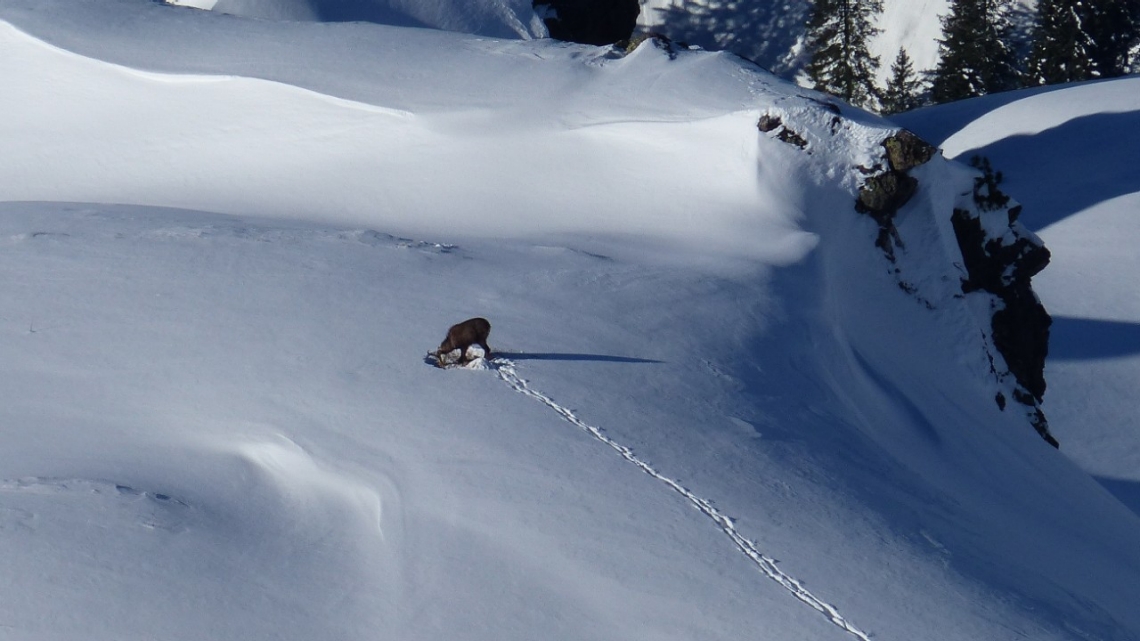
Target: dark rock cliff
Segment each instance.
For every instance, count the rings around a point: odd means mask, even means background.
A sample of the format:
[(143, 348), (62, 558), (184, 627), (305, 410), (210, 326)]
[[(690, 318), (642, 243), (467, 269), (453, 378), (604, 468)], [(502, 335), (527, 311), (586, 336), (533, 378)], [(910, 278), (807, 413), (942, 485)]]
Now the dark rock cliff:
[(567, 41), (595, 45), (608, 45), (629, 39), (635, 28), (640, 11), (639, 0), (534, 0), (533, 7), (542, 18), (552, 38)]
[[(1050, 254), (1038, 238), (1017, 222), (1022, 207), (1009, 205), (1009, 198), (998, 189), (1001, 173), (994, 173), (986, 161), (978, 159), (974, 164), (983, 174), (974, 180), (974, 209), (955, 208), (951, 219), (967, 275), (962, 282), (962, 293), (985, 292), (996, 297), (991, 320), (992, 340), (1017, 383), (1013, 398), (1031, 410), (1031, 421), (1040, 435), (1056, 448), (1059, 444), (1049, 431), (1046, 418), (1040, 407), (1046, 388), (1044, 370), (1052, 319), (1031, 288), (1031, 278), (1049, 265)], [(1006, 400), (1000, 393), (996, 402), (1004, 409)]]

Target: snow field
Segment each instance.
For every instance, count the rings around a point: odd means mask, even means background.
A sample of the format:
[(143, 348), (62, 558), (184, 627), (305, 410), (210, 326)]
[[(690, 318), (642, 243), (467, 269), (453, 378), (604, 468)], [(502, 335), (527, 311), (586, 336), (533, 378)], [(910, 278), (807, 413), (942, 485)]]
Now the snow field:
[[(742, 144), (757, 115), (750, 111), (687, 122), (670, 117), (661, 120), (597, 122), (512, 130), (508, 122), (476, 113), (431, 117), (330, 98), (284, 85), (248, 79), (157, 75), (105, 65), (46, 47), (5, 26), (6, 43), (23, 54), (8, 59), (5, 74), (15, 81), (4, 136), (18, 146), (35, 150), (33, 158), (8, 157), (3, 170), (16, 178), (4, 193), (11, 200), (109, 201), (326, 220), (342, 224), (377, 223), (412, 234), (444, 228), (466, 235), (532, 234), (548, 230), (657, 237), (682, 248), (714, 241), (734, 253), (790, 259), (804, 243), (780, 216), (745, 216), (758, 195), (775, 212), (789, 211), (776, 193), (757, 193), (752, 148)], [(603, 161), (614, 169), (585, 191), (578, 186)], [(708, 189), (695, 193), (681, 187), (694, 171), (703, 173)], [(706, 153), (711, 140), (730, 153), (721, 158)], [(123, 130), (133, 132), (126, 146), (108, 138)], [(638, 184), (644, 173), (664, 178), (660, 183)], [(323, 187), (334, 183), (342, 187), (331, 192)], [(640, 56), (665, 56), (648, 50)], [(75, 112), (77, 102), (90, 107)]]
[[(921, 170), (922, 190), (897, 218), (905, 246), (895, 270), (873, 245), (874, 223), (851, 210), (862, 167), (874, 166), (892, 125), (863, 113), (832, 107), (726, 55), (681, 52), (674, 60), (650, 44), (621, 59), (607, 49), (491, 39), (374, 25), (260, 21), (139, 1), (0, 1), (2, 68), (17, 92), (0, 94), (1, 170), (18, 178), (0, 185), (0, 267), (8, 276), (0, 322), (0, 406), (7, 439), (0, 461), (6, 571), (22, 579), (0, 601), (0, 620), (16, 638), (158, 638), (769, 639), (1128, 639), (1140, 626), (1131, 601), (1138, 581), (1135, 515), (1035, 435), (1022, 417), (996, 408), (984, 350), (984, 301), (957, 299), (960, 273), (944, 219), (972, 184), (969, 171), (938, 159)], [(489, 317), (499, 369), (438, 370), (423, 361), (451, 323), (476, 315)], [(755, 129), (760, 114), (777, 115), (808, 143), (803, 151)]]
[[(602, 460), (599, 471), (569, 469), (598, 457), (591, 447), (565, 461), (546, 460), (543, 430), (518, 430), (502, 424), (516, 395), (478, 372), (442, 372), (423, 364), (420, 356), (443, 329), (424, 322), (417, 336), (374, 337), (409, 313), (437, 317), (438, 298), (432, 293), (460, 270), (470, 275), (470, 254), (371, 234), (307, 232), (172, 212), (94, 208), (67, 222), (69, 237), (13, 233), (12, 261), (38, 271), (52, 265), (52, 256), (70, 256), (99, 271), (58, 286), (46, 301), (32, 288), (10, 300), (30, 317), (88, 317), (87, 324), (56, 327), (42, 321), (10, 357), (25, 363), (43, 353), (71, 354), (87, 367), (51, 361), (6, 398), (15, 429), (11, 437), (39, 454), (16, 448), (9, 455), (50, 478), (98, 479), (176, 498), (217, 519), (199, 519), (181, 537), (218, 547), (220, 564), (194, 565), (194, 551), (173, 560), (169, 576), (184, 575), (207, 587), (224, 579), (227, 553), (248, 560), (238, 566), (255, 585), (268, 580), (304, 595), (318, 588), (345, 600), (345, 609), (329, 611), (275, 599), (265, 604), (255, 586), (227, 591), (234, 608), (213, 608), (217, 636), (242, 634), (251, 608), (267, 626), (287, 607), (310, 622), (296, 631), (297, 639), (343, 615), (346, 639), (377, 628), (419, 639), (473, 630), (521, 638), (536, 628), (582, 630), (572, 612), (590, 612), (602, 637), (620, 638), (652, 625), (663, 638), (683, 638), (741, 624), (739, 607), (758, 598), (753, 589), (728, 586), (762, 582), (727, 544), (668, 496), (645, 506), (640, 490), (616, 503), (610, 474), (643, 476)], [(54, 448), (37, 443), (46, 422), (39, 398), (69, 398), (94, 385), (103, 393), (69, 405), (102, 416), (110, 425), (86, 423), (97, 442), (56, 437)], [(166, 630), (153, 620), (128, 617), (91, 632), (96, 637)], [(182, 582), (165, 589), (151, 585), (143, 610), (163, 613), (185, 588)], [(381, 276), (408, 259), (436, 273), (403, 285)], [(97, 564), (83, 571), (104, 581), (109, 595), (120, 595), (127, 578)], [(157, 253), (169, 266), (140, 276), (121, 256), (146, 263)], [(801, 629), (793, 608), (781, 615), (766, 607), (765, 622)], [(160, 457), (143, 444), (172, 436), (184, 443)], [(82, 607), (63, 596), (53, 607), (31, 609), (54, 621), (56, 608)], [(554, 527), (550, 498), (577, 523)], [(725, 576), (714, 580), (685, 559), (693, 554)], [(462, 283), (449, 285), (452, 305), (470, 305)], [(111, 560), (132, 550), (130, 537), (106, 549)], [(69, 216), (44, 205), (40, 227)], [(16, 206), (18, 229), (36, 218), (28, 206)], [(604, 368), (653, 367), (647, 363), (598, 360)], [(778, 588), (760, 588), (760, 598), (787, 605)], [(393, 365), (409, 379), (405, 385), (385, 384)], [(108, 390), (96, 384), (107, 369), (121, 372)], [(310, 247), (312, 259), (291, 265), (299, 245)], [(29, 593), (58, 592), (29, 576)], [(93, 509), (99, 520), (127, 530), (130, 525)], [(359, 562), (362, 547), (380, 558), (373, 564)], [(677, 569), (661, 575), (660, 559), (673, 559)], [(688, 591), (695, 580), (706, 596), (694, 601)], [(497, 611), (481, 606), (490, 586)], [(559, 423), (538, 411), (534, 425)], [(577, 544), (563, 539), (567, 527), (579, 532)], [(175, 616), (167, 625), (197, 629)], [(661, 508), (681, 520), (653, 518)], [(145, 353), (150, 367), (129, 366)], [(304, 311), (282, 307), (308, 299)], [(18, 321), (8, 329), (18, 335), (28, 330)], [(571, 253), (570, 263), (598, 258)], [(446, 593), (449, 608), (431, 606)], [(501, 268), (517, 270), (517, 256)], [(295, 634), (284, 624), (274, 634)], [(60, 461), (45, 471), (44, 458)]]

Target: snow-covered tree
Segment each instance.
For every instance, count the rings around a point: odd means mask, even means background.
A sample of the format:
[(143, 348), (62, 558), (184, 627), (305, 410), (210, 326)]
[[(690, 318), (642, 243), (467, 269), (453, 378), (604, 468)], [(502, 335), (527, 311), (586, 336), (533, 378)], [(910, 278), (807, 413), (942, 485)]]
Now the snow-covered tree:
[(881, 96), (881, 111), (885, 114), (891, 114), (905, 112), (919, 107), (923, 105), (924, 82), (915, 71), (911, 60), (905, 49), (900, 49), (891, 68), (891, 76), (886, 87)]
[(1136, 71), (1129, 66), (1137, 62), (1136, 58), (1140, 53), (1140, 0), (1084, 0), (1083, 4), (1087, 6), (1084, 18), (1084, 30), (1089, 35), (1090, 45), (1090, 56), (1096, 77), (1113, 77)]
[(935, 102), (942, 103), (1017, 88), (1021, 79), (1017, 69), (1016, 57), (1010, 42), (1012, 29), (1009, 18), (1011, 0), (952, 0), (950, 13), (942, 18), (943, 38), (939, 40), (941, 58), (932, 76), (931, 95)]
[(879, 65), (879, 59), (869, 53), (868, 41), (880, 31), (873, 24), (875, 18), (882, 10), (882, 0), (816, 0), (807, 23), (807, 44), (812, 56), (806, 70), (816, 89), (839, 97), (851, 104), (863, 107), (873, 107), (876, 99), (875, 72)]
[(1086, 31), (1087, 0), (1038, 0), (1037, 10), (1028, 72), (1032, 82), (1038, 84), (1054, 84), (1084, 80), (1095, 77), (1090, 36)]

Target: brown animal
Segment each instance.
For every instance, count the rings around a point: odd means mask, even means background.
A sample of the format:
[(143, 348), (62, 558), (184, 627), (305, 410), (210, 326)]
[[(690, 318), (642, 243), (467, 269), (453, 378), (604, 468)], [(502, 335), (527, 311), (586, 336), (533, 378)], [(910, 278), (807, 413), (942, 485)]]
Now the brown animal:
[(474, 344), (479, 346), (483, 349), (485, 358), (489, 358), (491, 353), (487, 340), (491, 326), (485, 318), (477, 317), (452, 326), (449, 330), (446, 337), (434, 354), (438, 358), (457, 349), (461, 350), (460, 362), (465, 360), (467, 348)]

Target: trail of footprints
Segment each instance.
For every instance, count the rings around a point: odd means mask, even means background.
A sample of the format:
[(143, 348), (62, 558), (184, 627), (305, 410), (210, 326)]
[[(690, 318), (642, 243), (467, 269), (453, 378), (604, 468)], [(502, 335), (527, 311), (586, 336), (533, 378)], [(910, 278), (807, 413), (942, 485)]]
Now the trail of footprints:
[(219, 225), (165, 227), (142, 232), (141, 237), (149, 239), (179, 241), (212, 238), (226, 238), (265, 243), (293, 243), (313, 241), (351, 242), (374, 247), (389, 247), (403, 249), (411, 249), (440, 254), (452, 253), (458, 250), (457, 245), (409, 239), (367, 229), (343, 230), (317, 229), (292, 229), (266, 228), (250, 226), (217, 224)]
[(774, 559), (762, 553), (755, 543), (743, 536), (736, 528), (733, 519), (716, 509), (710, 500), (698, 496), (673, 479), (663, 475), (649, 464), (636, 456), (632, 450), (607, 436), (602, 429), (583, 422), (570, 410), (560, 405), (549, 397), (530, 387), (527, 381), (519, 376), (513, 362), (505, 358), (494, 358), (491, 363), (500, 378), (515, 390), (544, 404), (571, 423), (614, 450), (627, 461), (659, 481), (681, 496), (716, 525), (757, 567), (764, 575), (773, 580), (799, 600), (826, 616), (830, 622), (862, 641), (870, 641), (870, 636), (856, 627), (843, 617), (834, 606), (818, 598), (804, 587), (801, 582), (781, 570)]
[[(347, 229), (301, 228), (289, 229), (232, 223), (164, 226), (139, 231), (134, 234), (115, 233), (116, 239), (129, 239), (134, 238), (164, 242), (190, 242), (208, 239), (223, 239), (261, 243), (278, 243), (285, 244), (320, 241), (355, 243), (372, 247), (386, 247), (400, 249), (410, 249), (433, 254), (447, 254), (459, 252), (459, 247), (453, 244), (419, 240), (396, 236), (369, 229)], [(15, 243), (59, 241), (74, 239), (71, 233), (41, 230), (2, 236), (0, 240)]]
[(25, 478), (0, 480), (0, 530), (22, 528), (35, 530), (40, 512), (62, 509), (86, 510), (93, 502), (112, 509), (113, 519), (117, 520), (125, 514), (139, 527), (175, 532), (183, 530), (192, 508), (187, 502), (166, 493), (141, 490), (124, 484), (101, 480), (47, 477), (23, 477)]

